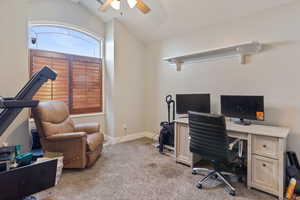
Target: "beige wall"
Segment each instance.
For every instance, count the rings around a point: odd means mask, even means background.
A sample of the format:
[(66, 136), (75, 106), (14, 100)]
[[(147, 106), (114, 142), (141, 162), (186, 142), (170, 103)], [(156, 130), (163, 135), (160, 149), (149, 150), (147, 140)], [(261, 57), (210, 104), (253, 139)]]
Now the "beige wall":
[(87, 32), (92, 33), (98, 37), (104, 37), (104, 24), (99, 18), (92, 14), (89, 10), (78, 4), (73, 3), (69, 0), (28, 0), (29, 4), (30, 4), (29, 9), (29, 20), (35, 22), (40, 22), (44, 23), (45, 22), (62, 24), (71, 25), (80, 29)]
[(116, 133), (115, 132), (115, 100), (114, 96), (115, 90), (114, 91), (115, 85), (115, 41), (114, 26), (114, 22), (112, 21), (110, 22), (105, 24), (105, 70), (105, 95), (105, 101), (106, 123), (106, 127), (107, 135), (111, 137), (115, 137)]
[[(0, 0), (0, 24), (1, 28), (0, 47), (0, 65), (2, 69), (0, 76), (0, 96), (13, 96), (18, 92), (28, 80), (28, 66), (27, 43), (27, 29), (29, 21), (35, 23), (44, 23), (66, 25), (90, 33), (100, 39), (104, 36), (104, 23), (92, 14), (86, 9), (68, 0), (27, 0), (23, 1), (15, 0)], [(26, 109), (10, 127), (0, 139), (0, 145), (3, 145), (3, 141), (9, 144), (22, 144), (24, 151), (30, 150), (31, 140), (28, 125), (28, 112)], [(102, 123), (102, 129), (104, 129), (105, 121), (105, 115), (98, 115), (79, 117), (75, 117), (73, 120), (79, 123), (82, 122), (93, 121)]]
[[(120, 22), (116, 21), (115, 25), (115, 39), (116, 75), (116, 132), (118, 136), (122, 136), (126, 134), (139, 133), (145, 131), (145, 48), (144, 44), (140, 41), (123, 25)], [(128, 128), (124, 130), (124, 124)]]
[[(0, 96), (15, 96), (18, 91), (28, 79), (27, 41), (27, 5), (25, 1), (13, 0), (2, 0), (0, 3), (0, 24), (1, 28), (0, 47), (0, 65), (1, 69), (0, 78)], [(31, 143), (28, 132), (27, 110), (24, 110), (13, 123), (5, 133), (5, 134), (0, 137), (0, 146), (5, 142), (12, 144), (22, 144), (24, 150), (28, 150), (28, 147)]]
[(106, 80), (109, 92), (107, 92), (107, 103), (112, 106), (106, 107), (112, 111), (106, 114), (108, 114), (107, 118), (112, 126), (110, 136), (119, 137), (131, 134), (141, 133), (145, 131), (145, 54), (145, 45), (140, 41), (123, 25), (118, 20), (114, 20), (107, 24), (107, 33), (106, 38), (107, 50), (106, 54), (107, 72)]
[[(300, 7), (300, 3), (298, 2), (291, 5), (271, 10), (244, 18), (238, 19), (229, 23), (204, 28), (196, 32), (172, 38), (161, 42), (157, 42), (147, 47), (147, 103), (148, 107), (147, 114), (147, 131), (159, 131), (159, 122), (167, 119), (166, 106), (164, 102), (164, 98), (166, 94), (187, 93), (211, 93), (212, 103), (212, 112), (220, 112), (219, 95), (224, 94), (265, 95), (265, 102), (266, 120), (264, 123), (273, 125), (286, 126), (291, 128), (291, 134), (288, 140), (288, 148), (300, 152), (299, 144), (300, 140), (300, 84), (299, 79), (300, 69), (299, 64), (300, 40), (300, 23), (299, 19)], [(176, 72), (175, 68), (162, 61), (163, 57), (175, 56), (199, 51), (211, 48), (243, 42), (253, 40), (257, 40), (268, 45), (262, 53), (252, 57), (250, 63), (246, 65), (239, 65), (239, 57), (235, 58), (220, 59), (207, 62), (190, 64), (183, 66), (182, 72)]]

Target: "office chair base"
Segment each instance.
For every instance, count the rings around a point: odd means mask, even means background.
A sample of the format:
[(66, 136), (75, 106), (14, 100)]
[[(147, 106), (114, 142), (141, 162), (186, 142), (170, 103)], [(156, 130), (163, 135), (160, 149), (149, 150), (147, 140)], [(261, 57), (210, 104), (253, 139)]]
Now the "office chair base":
[[(236, 194), (237, 193), (233, 190), (229, 191), (229, 193), (231, 196), (235, 196)], [(203, 189), (203, 185), (199, 183), (195, 186), (199, 189)]]
[[(206, 176), (207, 175), (200, 172), (203, 172), (209, 173), (215, 171), (214, 169), (202, 168), (193, 168), (192, 170), (192, 174), (195, 175), (202, 175)], [(221, 171), (223, 172), (219, 172), (222, 174), (228, 176), (235, 176), (235, 174), (229, 172)], [(215, 177), (217, 178), (217, 176), (215, 173)], [(214, 178), (214, 176), (211, 177)]]
[(195, 186), (199, 189), (202, 189), (203, 188), (202, 184), (199, 183)]
[(235, 196), (236, 195), (235, 191), (231, 191), (228, 193), (232, 196)]
[(38, 199), (33, 196), (29, 196), (22, 199), (23, 200), (36, 200)]
[(199, 182), (196, 186), (198, 189), (202, 189), (203, 187), (203, 183), (204, 183), (210, 178), (216, 177), (220, 179), (224, 184), (225, 182), (225, 184), (229, 190), (229, 194), (233, 196), (237, 195), (236, 194), (235, 189), (224, 176), (223, 174), (218, 171), (214, 170), (214, 171), (209, 172), (209, 174), (207, 175), (201, 180)]
[(206, 172), (211, 172), (212, 170), (211, 169), (203, 168), (193, 168), (192, 170), (192, 174), (195, 175), (199, 174), (200, 170), (202, 173), (202, 171), (208, 173)]

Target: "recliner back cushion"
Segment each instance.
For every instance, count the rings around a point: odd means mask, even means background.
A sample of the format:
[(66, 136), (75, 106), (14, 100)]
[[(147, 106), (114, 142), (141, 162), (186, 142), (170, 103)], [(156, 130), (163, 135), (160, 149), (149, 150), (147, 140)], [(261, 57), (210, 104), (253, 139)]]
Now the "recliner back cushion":
[(39, 122), (42, 127), (44, 134), (45, 137), (60, 133), (63, 133), (74, 132), (74, 125), (73, 121), (69, 118), (69, 113), (67, 105), (62, 101), (57, 101), (56, 100), (52, 101), (40, 102), (37, 108), (34, 108), (34, 115), (39, 118)]

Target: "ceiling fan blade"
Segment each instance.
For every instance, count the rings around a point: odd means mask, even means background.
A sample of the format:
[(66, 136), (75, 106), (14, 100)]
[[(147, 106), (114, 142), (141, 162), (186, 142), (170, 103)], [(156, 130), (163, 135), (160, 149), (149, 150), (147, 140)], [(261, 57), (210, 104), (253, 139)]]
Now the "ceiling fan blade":
[(152, 10), (141, 0), (138, 0), (136, 6), (139, 10), (145, 14), (146, 14)]
[(106, 0), (106, 1), (100, 8), (101, 11), (104, 12), (110, 7), (111, 3), (113, 0)]

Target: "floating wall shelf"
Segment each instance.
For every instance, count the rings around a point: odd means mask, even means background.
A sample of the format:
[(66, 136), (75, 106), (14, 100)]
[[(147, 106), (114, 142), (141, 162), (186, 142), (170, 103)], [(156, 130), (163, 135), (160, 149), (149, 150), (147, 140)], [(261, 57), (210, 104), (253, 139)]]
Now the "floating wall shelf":
[(177, 67), (177, 71), (181, 71), (181, 66), (186, 63), (201, 62), (222, 57), (235, 56), (240, 56), (241, 60), (241, 64), (246, 64), (246, 57), (257, 53), (261, 51), (262, 47), (261, 43), (254, 41), (250, 41), (252, 42), (248, 42), (230, 46), (213, 49), (203, 51), (198, 53), (190, 54), (182, 56), (165, 58), (163, 60), (167, 61), (171, 64), (175, 64)]

